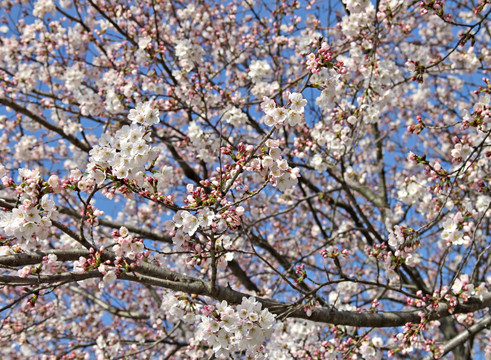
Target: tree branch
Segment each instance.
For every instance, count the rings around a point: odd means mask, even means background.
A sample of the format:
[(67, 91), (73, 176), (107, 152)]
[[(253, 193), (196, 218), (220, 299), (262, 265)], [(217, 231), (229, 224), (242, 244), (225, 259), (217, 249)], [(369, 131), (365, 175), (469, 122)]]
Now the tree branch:
[[(346, 311), (339, 311), (334, 308), (323, 307), (314, 309), (311, 316), (307, 316), (302, 306), (268, 299), (256, 298), (273, 313), (279, 315), (288, 312), (288, 317), (307, 319), (317, 322), (358, 327), (389, 327), (402, 326), (409, 322), (419, 323), (421, 319), (419, 315), (422, 309), (410, 311), (394, 311), (374, 313), (365, 313)], [(119, 279), (133, 281), (148, 285), (153, 285), (192, 294), (208, 296), (220, 301), (224, 300), (231, 304), (238, 304), (242, 302), (242, 298), (251, 296), (227, 287), (217, 286), (213, 289), (212, 282), (184, 275), (146, 263), (139, 265), (131, 264), (131, 273), (123, 273), (118, 276)], [(97, 271), (90, 271), (82, 274), (68, 273), (49, 275), (42, 275), (27, 277), (0, 275), (0, 283), (11, 286), (22, 285), (35, 285), (43, 283), (72, 282), (93, 278), (101, 278), (102, 274)], [(479, 299), (471, 297), (467, 302), (458, 304), (452, 311), (446, 304), (442, 303), (433, 311), (427, 314), (427, 320), (435, 320), (455, 314), (473, 312), (491, 306), (491, 292)], [(14, 263), (14, 257), (20, 255), (28, 262), (32, 262), (34, 257), (42, 258), (42, 254), (17, 254), (0, 257), (0, 264), (6, 265)], [(115, 259), (115, 255), (105, 250), (101, 256), (104, 259)], [(75, 253), (71, 253), (72, 258), (75, 258)], [(69, 258), (70, 253), (64, 255)]]

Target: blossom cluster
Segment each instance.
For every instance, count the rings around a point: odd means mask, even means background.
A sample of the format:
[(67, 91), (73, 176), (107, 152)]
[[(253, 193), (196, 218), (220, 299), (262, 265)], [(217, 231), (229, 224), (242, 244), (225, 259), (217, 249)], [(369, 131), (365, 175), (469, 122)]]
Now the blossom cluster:
[(166, 228), (170, 231), (177, 229), (176, 234), (173, 239), (175, 239), (174, 241), (178, 246), (182, 244), (182, 242), (176, 240), (182, 236), (179, 234), (185, 234), (189, 236), (193, 236), (200, 226), (203, 229), (207, 228), (213, 225), (213, 221), (215, 217), (214, 211), (207, 207), (198, 211), (197, 216), (192, 215), (191, 213), (186, 210), (180, 210), (173, 216), (173, 220), (166, 223)]
[(323, 42), (320, 49), (318, 50), (317, 54), (312, 53), (307, 56), (307, 60), (306, 65), (307, 65), (307, 69), (313, 73), (319, 72), (322, 66), (327, 64), (332, 58), (332, 54), (331, 49), (327, 43)]
[(73, 262), (73, 272), (81, 274), (87, 271), (93, 270), (97, 269), (103, 276), (98, 285), (101, 290), (108, 285), (116, 281), (117, 277), (120, 273), (124, 271), (121, 266), (124, 262), (124, 258), (118, 257), (114, 262), (114, 266), (115, 267), (111, 266), (111, 262), (109, 259), (102, 263), (101, 255), (105, 248), (103, 246), (97, 251), (92, 248), (90, 250), (89, 257), (87, 258), (82, 256), (77, 260)]
[(273, 99), (264, 97), (260, 107), (266, 115), (263, 121), (268, 126), (280, 126), (285, 123), (291, 126), (295, 126), (301, 124), (303, 120), (304, 107), (306, 106), (307, 102), (300, 93), (290, 93), (288, 96), (290, 107), (287, 109), (283, 107), (278, 107)]
[(364, 341), (360, 346), (360, 353), (363, 357), (363, 359), (370, 360), (381, 360), (382, 358), (383, 353), (381, 352), (379, 348), (381, 348), (383, 344), (383, 340), (379, 337), (374, 337), (370, 342), (368, 341)]
[(198, 332), (197, 339), (206, 341), (212, 348), (218, 358), (228, 358), (232, 352), (246, 351), (246, 358), (253, 359), (261, 358), (262, 346), (266, 339), (272, 334), (275, 323), (275, 316), (266, 309), (261, 310), (262, 306), (254, 297), (246, 298), (244, 297), (241, 304), (235, 308), (231, 306), (225, 301), (217, 304), (215, 308), (206, 306), (203, 310), (204, 314), (198, 327)]
[[(467, 123), (464, 116), (463, 126), (476, 126), (483, 132), (488, 132), (491, 128), (491, 87), (490, 83), (488, 79), (484, 79), (487, 86), (486, 92), (480, 95), (478, 100), (474, 105), (472, 113), (473, 119), (467, 119)], [(466, 112), (469, 114), (469, 111)]]
[(100, 264), (102, 265), (99, 265), (98, 270), (103, 276), (102, 280), (99, 284), (99, 288), (101, 289), (117, 280), (117, 272), (113, 269), (110, 268), (104, 264)]
[[(407, 265), (412, 267), (419, 263), (420, 259), (416, 252), (420, 247), (420, 243), (416, 232), (409, 228), (404, 228), (396, 224), (391, 232), (389, 229), (388, 243), (392, 248), (394, 250), (393, 255), (396, 259), (403, 259)], [(391, 268), (394, 261), (395, 260), (387, 256), (386, 263), (387, 268)], [(390, 264), (387, 260), (390, 259)]]
[(475, 289), (473, 284), (471, 283), (469, 275), (465, 274), (461, 274), (455, 281), (451, 289), (453, 294), (461, 298), (465, 301), (471, 296), (478, 294), (484, 290), (485, 293), (484, 283)]
[(286, 159), (281, 159), (281, 150), (279, 147), (279, 141), (270, 139), (266, 143), (267, 148), (269, 148), (268, 153), (263, 154), (262, 158), (256, 158), (252, 159), (247, 169), (254, 171), (258, 171), (263, 177), (271, 176), (271, 181), (275, 181), (277, 189), (283, 192), (289, 189), (298, 183), (299, 169), (290, 167)]
[(329, 45), (325, 42), (323, 42), (319, 50), (315, 53), (310, 53), (307, 57), (307, 63), (306, 61), (307, 69), (313, 74), (320, 72), (322, 68), (334, 69), (338, 73), (343, 74), (347, 72), (347, 70), (344, 66), (343, 62), (336, 61), (332, 62), (333, 56), (332, 51)]
[(451, 218), (449, 218), (442, 223), (443, 230), (440, 236), (447, 246), (454, 245), (462, 245), (468, 247), (471, 243), (471, 237), (465, 232), (470, 232), (472, 231), (469, 225), (464, 226), (463, 223), (464, 219), (461, 213), (459, 211), (456, 215)]
[[(272, 176), (272, 180), (276, 180), (277, 188), (281, 191), (285, 191), (298, 183), (299, 169), (291, 169), (286, 160), (281, 158), (281, 151), (279, 147), (279, 141), (269, 139), (266, 144), (269, 149), (268, 154), (263, 154), (262, 158), (255, 158), (249, 163), (248, 170), (258, 170), (263, 177), (268, 174)], [(263, 119), (264, 123), (269, 126), (280, 126), (286, 123), (291, 126), (300, 125), (304, 120), (303, 118), (304, 108), (307, 102), (300, 93), (288, 93), (289, 108), (278, 107), (274, 100), (264, 97), (261, 107), (265, 115)]]
[(120, 179), (126, 178), (131, 180), (136, 179), (138, 173), (145, 171), (144, 164), (155, 159), (157, 155), (155, 149), (152, 149), (148, 143), (150, 138), (147, 127), (159, 122), (158, 113), (158, 109), (152, 109), (149, 103), (137, 104), (136, 109), (132, 109), (128, 117), (133, 123), (130, 125), (125, 125), (112, 136), (106, 133), (102, 135), (99, 141), (99, 145), (94, 146), (90, 153), (90, 160), (87, 166), (87, 170), (89, 174), (88, 179), (93, 181), (97, 184), (102, 184), (105, 180), (108, 174)]
[(395, 353), (406, 355), (417, 349), (423, 349), (432, 351), (435, 359), (440, 358), (440, 354), (442, 350), (440, 346), (434, 347), (434, 339), (425, 339), (425, 332), (440, 325), (439, 321), (428, 321), (423, 311), (418, 314), (421, 318), (420, 322), (410, 323), (412, 322), (406, 323), (403, 327), (403, 331), (395, 336), (396, 341), (401, 345), (397, 348), (389, 350), (388, 355), (389, 357), (393, 357)]
[(279, 88), (278, 82), (269, 80), (273, 75), (273, 70), (269, 64), (266, 60), (255, 60), (251, 62), (249, 69), (249, 77), (254, 85), (251, 90), (252, 94), (259, 98), (270, 95)]
[(57, 260), (57, 256), (54, 254), (49, 254), (43, 258), (42, 263), (42, 268), (31, 266), (26, 266), (21, 269), (17, 271), (18, 276), (23, 277), (27, 277), (32, 274), (37, 274), (41, 273), (46, 274), (55, 274), (59, 267), (62, 263)]
[(356, 38), (363, 29), (368, 27), (371, 25), (371, 21), (376, 15), (374, 6), (371, 1), (365, 0), (347, 0), (343, 1), (349, 10), (349, 15), (344, 15), (340, 23), (341, 30), (344, 35), (349, 38)]
[[(16, 191), (21, 195), (19, 199), (20, 205), (7, 212), (0, 213), (0, 227), (8, 236), (23, 237), (29, 242), (35, 235), (39, 239), (43, 240), (47, 238), (51, 224), (51, 218), (57, 214), (55, 203), (52, 199), (46, 192), (59, 191), (59, 183), (57, 177), (51, 177), (49, 181), (44, 184), (37, 170), (19, 169), (19, 176), (22, 182), (16, 187)], [(10, 178), (4, 176), (3, 179), (5, 184), (10, 186), (12, 182)]]
[(193, 43), (188, 39), (184, 39), (182, 40), (178, 40), (176, 44), (175, 51), (176, 55), (180, 60), (180, 65), (185, 69), (189, 71), (194, 67), (194, 63), (200, 63), (205, 51), (198, 45)]
[(33, 15), (40, 18), (44, 17), (45, 14), (50, 13), (55, 13), (56, 8), (54, 2), (51, 0), (38, 0), (35, 4), (33, 11)]
[(341, 80), (343, 76), (337, 73), (332, 69), (322, 68), (320, 70), (312, 75), (312, 81), (318, 88), (322, 89), (321, 94), (316, 99), (316, 104), (324, 110), (328, 109), (335, 105), (338, 100), (343, 92), (344, 84)]
[(324, 337), (323, 333), (327, 326), (322, 326), (315, 322), (297, 319), (288, 318), (281, 322), (277, 322), (275, 329), (266, 346), (267, 359), (291, 360), (302, 359), (336, 359), (337, 347), (343, 340), (339, 337), (333, 337), (324, 341)]
[(453, 159), (455, 162), (459, 162), (466, 161), (468, 157), (472, 150), (467, 144), (463, 144), (459, 142), (459, 143), (455, 144), (455, 148), (451, 150), (451, 155)]
[[(175, 251), (191, 250), (195, 255), (189, 259), (189, 265), (197, 264), (203, 266), (209, 263), (211, 259), (210, 254), (212, 246), (211, 237), (205, 236), (195, 236), (198, 229), (205, 230), (209, 229), (214, 233), (224, 230), (227, 226), (233, 226), (234, 221), (241, 221), (236, 218), (239, 211), (235, 210), (227, 210), (221, 213), (217, 214), (209, 207), (204, 207), (198, 211), (196, 215), (191, 214), (188, 210), (181, 210), (177, 211), (172, 220), (168, 220), (164, 225), (165, 230), (171, 235)], [(226, 235), (216, 236), (214, 243), (217, 259), (217, 268), (224, 269), (229, 261), (233, 260), (233, 253), (228, 251), (232, 243), (231, 237)]]
[(371, 5), (372, 5), (370, 1), (368, 0), (343, 0), (343, 2), (346, 6), (347, 10), (351, 13), (358, 13), (366, 11), (367, 8)]
[(225, 110), (223, 116), (224, 120), (228, 123), (236, 127), (238, 127), (244, 124), (247, 120), (247, 115), (242, 111), (238, 108), (234, 106), (228, 106)]
[(358, 292), (359, 288), (358, 284), (348, 281), (344, 281), (337, 284), (335, 291), (331, 291), (328, 298), (329, 300), (329, 305), (336, 306), (339, 310), (352, 311), (356, 309), (356, 307), (350, 303), (349, 299)]
[(327, 151), (329, 155), (336, 159), (340, 157), (347, 148), (352, 143), (352, 139), (350, 136), (350, 130), (349, 126), (344, 126), (340, 123), (336, 123), (330, 127), (326, 127), (321, 124), (316, 124), (311, 133), (312, 140), (320, 147), (322, 147), (325, 151), (314, 155), (311, 159), (310, 163), (317, 171), (322, 172), (328, 167), (329, 161), (326, 161), (324, 153)]
[(159, 114), (159, 110), (153, 107), (152, 106), (151, 102), (147, 102), (143, 103), (138, 103), (135, 109), (131, 109), (127, 118), (132, 121), (133, 124), (140, 124), (146, 127), (154, 125), (160, 123)]
[(51, 274), (55, 274), (59, 267), (62, 263), (58, 261), (57, 260), (57, 255), (53, 254), (49, 254), (43, 258), (42, 265), (42, 272), (45, 273)]
[(426, 183), (423, 180), (420, 184), (412, 179), (406, 179), (406, 184), (402, 185), (398, 191), (397, 195), (401, 201), (407, 205), (414, 205), (420, 203), (423, 197), (429, 195), (424, 191)]
[(135, 238), (129, 234), (129, 230), (125, 227), (121, 227), (118, 231), (114, 231), (112, 234), (113, 237), (117, 242), (111, 250), (119, 257), (126, 257), (132, 260), (137, 259), (138, 255), (143, 253), (145, 248), (143, 242), (139, 239)]
[(189, 124), (186, 135), (188, 136), (190, 141), (195, 149), (197, 157), (198, 158), (211, 165), (216, 159), (215, 155), (218, 148), (220, 142), (212, 135), (204, 131), (196, 119)]
[(192, 301), (184, 294), (178, 294), (169, 294), (162, 299), (162, 303), (160, 309), (168, 316), (169, 314), (178, 320), (181, 320), (189, 324), (195, 323), (197, 315), (199, 317), (199, 310), (203, 307), (199, 304), (197, 304)]

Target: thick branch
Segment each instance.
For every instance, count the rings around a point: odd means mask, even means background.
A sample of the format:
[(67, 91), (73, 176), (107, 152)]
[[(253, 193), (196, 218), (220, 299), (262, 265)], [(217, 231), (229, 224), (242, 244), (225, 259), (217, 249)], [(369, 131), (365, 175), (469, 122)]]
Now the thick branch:
[[(423, 310), (381, 312), (377, 313), (362, 313), (346, 311), (339, 311), (333, 308), (315, 308), (311, 316), (307, 316), (302, 306), (258, 298), (260, 302), (272, 312), (278, 315), (287, 314), (288, 317), (300, 318), (325, 323), (361, 327), (389, 327), (402, 326), (409, 322), (418, 323), (420, 319), (419, 313)], [(184, 275), (146, 263), (137, 266), (131, 266), (132, 272), (120, 274), (119, 279), (134, 281), (148, 285), (153, 285), (187, 293), (208, 296), (220, 301), (225, 300), (231, 304), (240, 304), (243, 297), (249, 297), (250, 295), (236, 291), (228, 287), (217, 286), (213, 289), (211, 282)], [(80, 274), (67, 273), (52, 275), (43, 275), (27, 277), (0, 275), (0, 283), (11, 286), (20, 285), (35, 285), (43, 283), (72, 282), (93, 278), (99, 278), (103, 275), (97, 271), (92, 271)], [(491, 293), (487, 293), (482, 299), (470, 298), (468, 302), (456, 306), (452, 314), (466, 313), (476, 311), (491, 306)], [(442, 303), (433, 311), (427, 314), (427, 320), (437, 320), (451, 315), (448, 305)], [(13, 264), (13, 256), (23, 255), (26, 260), (32, 261), (32, 257), (41, 256), (41, 254), (17, 254), (0, 257), (0, 264)], [(115, 258), (112, 253), (105, 251), (102, 257), (110, 259)]]
[[(443, 348), (443, 353), (439, 353), (440, 357), (444, 356), (455, 348), (464, 343), (471, 337), (480, 332), (491, 325), (491, 315), (488, 314), (477, 323), (469, 327), (456, 336), (445, 344)], [(422, 360), (431, 360), (435, 357), (431, 354), (427, 356)]]
[(8, 255), (0, 256), (0, 266), (4, 266), (17, 267), (22, 266), (33, 265), (41, 263), (44, 257), (52, 254), (56, 255), (58, 261), (73, 261), (77, 260), (81, 257), (88, 257), (90, 253), (88, 250), (78, 249), (68, 249), (66, 250), (52, 250), (44, 252), (40, 251), (29, 253), (20, 253)]

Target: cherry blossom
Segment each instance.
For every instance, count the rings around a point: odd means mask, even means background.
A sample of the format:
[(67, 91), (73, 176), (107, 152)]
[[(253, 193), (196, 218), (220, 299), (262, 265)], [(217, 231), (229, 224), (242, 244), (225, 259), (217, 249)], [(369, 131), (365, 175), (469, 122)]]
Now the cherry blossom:
[(0, 273), (1, 292), (0, 359), (213, 359), (285, 359), (490, 358), (491, 313), (490, 238), (491, 196), (491, 110), (489, 1), (389, 0), (182, 1), (14, 0), (0, 3)]

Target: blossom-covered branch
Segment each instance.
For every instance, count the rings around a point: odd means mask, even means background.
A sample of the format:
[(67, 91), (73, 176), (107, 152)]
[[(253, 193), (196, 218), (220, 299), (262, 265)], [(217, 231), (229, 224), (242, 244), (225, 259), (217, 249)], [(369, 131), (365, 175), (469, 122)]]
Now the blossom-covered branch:
[(138, 1), (100, 0), (17, 0), (0, 2), (0, 294), (1, 303), (0, 358), (195, 359), (215, 358), (274, 359), (325, 359), (440, 358), (447, 355), (459, 360), (491, 354), (489, 341), (491, 197), (491, 85), (488, 76), (491, 60), (489, 39), (491, 8), (489, 1), (315, 0)]

